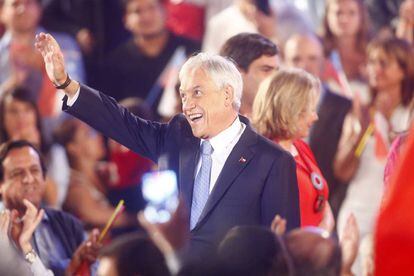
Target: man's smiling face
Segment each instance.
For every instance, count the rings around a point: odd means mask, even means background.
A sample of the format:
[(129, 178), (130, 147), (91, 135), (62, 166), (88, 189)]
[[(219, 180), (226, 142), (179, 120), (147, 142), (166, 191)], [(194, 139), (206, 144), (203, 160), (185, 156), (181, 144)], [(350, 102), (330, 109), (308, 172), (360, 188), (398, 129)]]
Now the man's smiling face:
[(201, 69), (194, 69), (182, 79), (180, 89), (180, 95), (182, 102), (182, 106), (183, 112), (192, 128), (193, 136), (204, 139), (208, 139), (213, 137), (228, 127), (234, 119), (237, 114), (232, 105), (234, 95), (233, 90), (230, 86), (224, 87), (218, 87), (207, 73)]

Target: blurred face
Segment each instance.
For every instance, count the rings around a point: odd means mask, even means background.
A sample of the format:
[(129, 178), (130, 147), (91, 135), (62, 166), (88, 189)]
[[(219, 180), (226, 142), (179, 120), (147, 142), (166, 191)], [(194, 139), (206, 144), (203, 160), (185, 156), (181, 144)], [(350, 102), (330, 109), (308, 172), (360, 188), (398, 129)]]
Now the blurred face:
[(5, 206), (9, 209), (17, 209), (23, 215), (26, 207), (23, 204), (23, 199), (26, 199), (30, 201), (38, 208), (40, 205), (45, 188), (45, 183), (38, 154), (30, 147), (22, 147), (24, 148), (14, 149), (9, 152), (3, 163), (4, 179), (1, 184), (0, 188)]
[(102, 137), (94, 130), (85, 124), (80, 122), (76, 132), (76, 133), (72, 142), (71, 143), (71, 148), (73, 153), (74, 151), (79, 158), (86, 158), (98, 161), (104, 157), (104, 147)]
[(27, 32), (34, 31), (38, 24), (40, 19), (41, 13), (41, 8), (36, 0), (4, 0), (3, 8), (1, 10), (1, 18), (7, 28), (15, 32)]
[(4, 120), (5, 129), (9, 137), (14, 140), (19, 139), (30, 139), (32, 136), (34, 131), (37, 132), (36, 123), (37, 123), (36, 114), (35, 110), (29, 103), (8, 97), (5, 101)]
[(278, 67), (278, 59), (277, 55), (271, 56), (263, 55), (252, 62), (248, 68), (247, 72), (241, 70), (243, 81), (243, 95), (242, 100), (243, 102), (252, 103), (257, 92), (259, 86), (262, 81), (276, 71)]
[(233, 96), (234, 96), (232, 88), (228, 87), (220, 89), (213, 81), (210, 76), (200, 69), (196, 69), (191, 72), (181, 81), (180, 94), (183, 112), (192, 129), (193, 135), (199, 138), (208, 139), (213, 137), (228, 127), (234, 120), (238, 113), (232, 108)]
[(136, 36), (149, 37), (147, 38), (155, 37), (159, 35), (164, 31), (165, 25), (165, 16), (163, 8), (158, 0), (135, 0), (129, 2), (126, 7), (125, 22), (126, 28), (130, 31)]
[(359, 11), (359, 7), (357, 2), (353, 0), (341, 0), (335, 1), (329, 4), (327, 15), (327, 19), (329, 27), (334, 35), (338, 37), (351, 36), (355, 36), (358, 32), (360, 28), (361, 20), (361, 15)]
[(294, 135), (296, 139), (299, 139), (308, 137), (310, 129), (314, 123), (318, 120), (317, 109), (317, 105), (319, 97), (319, 91), (312, 91), (312, 96), (310, 97), (310, 101), (308, 107), (300, 113), (299, 118), (297, 124), (297, 133)]
[(381, 49), (372, 49), (368, 55), (368, 60), (367, 67), (369, 83), (371, 87), (380, 91), (385, 90), (392, 89), (400, 87), (401, 83), (404, 78), (404, 72), (397, 62), (396, 58), (388, 55)]
[(287, 42), (285, 46), (285, 64), (290, 67), (300, 68), (317, 77), (319, 77), (321, 73), (323, 61), (323, 52), (322, 45), (315, 39), (310, 38), (306, 37), (295, 37)]
[(104, 258), (100, 258), (97, 273), (98, 276), (118, 276), (118, 273), (116, 269), (116, 264), (113, 258), (107, 257), (102, 257)]

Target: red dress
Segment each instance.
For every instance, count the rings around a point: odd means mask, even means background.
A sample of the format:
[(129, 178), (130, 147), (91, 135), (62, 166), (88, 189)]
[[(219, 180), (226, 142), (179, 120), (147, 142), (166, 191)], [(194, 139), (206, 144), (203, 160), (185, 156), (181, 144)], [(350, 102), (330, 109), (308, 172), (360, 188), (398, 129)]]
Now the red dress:
[(329, 193), (327, 183), (320, 170), (317, 165), (315, 158), (310, 148), (306, 143), (299, 139), (293, 143), (299, 154), (295, 156), (297, 177), (299, 189), (299, 197), (301, 216), (301, 226), (318, 226), (323, 219), (324, 209)]

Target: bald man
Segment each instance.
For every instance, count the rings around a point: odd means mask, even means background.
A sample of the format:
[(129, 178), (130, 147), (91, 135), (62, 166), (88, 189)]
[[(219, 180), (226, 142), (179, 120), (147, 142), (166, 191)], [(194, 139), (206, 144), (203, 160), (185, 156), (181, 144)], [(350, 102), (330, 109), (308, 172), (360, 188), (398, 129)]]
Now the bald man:
[[(330, 202), (333, 213), (336, 219), (341, 204), (345, 196), (347, 186), (337, 180), (334, 175), (332, 165), (337, 149), (342, 130), (343, 121), (351, 106), (351, 101), (337, 93), (331, 91), (323, 84), (318, 109), (319, 120), (314, 124), (309, 137), (309, 142), (321, 170), (328, 183), (330, 191)], [(317, 77), (320, 77), (323, 69), (324, 61), (323, 48), (319, 39), (314, 34), (297, 34), (288, 39), (285, 45), (284, 51), (285, 65), (289, 67), (294, 67), (303, 69)]]

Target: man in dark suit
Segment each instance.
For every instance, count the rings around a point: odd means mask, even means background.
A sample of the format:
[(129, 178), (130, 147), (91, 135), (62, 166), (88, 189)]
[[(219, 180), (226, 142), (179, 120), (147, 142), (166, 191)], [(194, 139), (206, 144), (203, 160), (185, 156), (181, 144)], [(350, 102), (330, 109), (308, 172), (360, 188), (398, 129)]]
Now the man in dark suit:
[(189, 59), (182, 67), (179, 75), (181, 84), (180, 95), (182, 100), (183, 114), (176, 115), (168, 124), (146, 121), (133, 115), (117, 104), (115, 100), (101, 93), (69, 79), (64, 68), (64, 62), (57, 43), (50, 35), (40, 34), (37, 38), (36, 46), (45, 58), (46, 68), (51, 81), (65, 90), (64, 109), (69, 113), (74, 115), (108, 136), (142, 155), (157, 161), (160, 156), (167, 156), (169, 168), (173, 169), (178, 175), (180, 191), (190, 212), (191, 247), (193, 256), (201, 256), (214, 249), (217, 244), (229, 229), (237, 225), (269, 225), (277, 213), (286, 218), (288, 229), (298, 227), (300, 222), (297, 184), (294, 161), (290, 155), (268, 140), (259, 135), (250, 127), (247, 119), (238, 115), (242, 91), (242, 80), (239, 72), (234, 64), (223, 57), (201, 53)]
[[(318, 106), (318, 119), (313, 126), (310, 133), (309, 144), (314, 154), (320, 168), (329, 186), (330, 193), (329, 200), (335, 219), (346, 192), (347, 185), (339, 181), (335, 176), (333, 170), (333, 163), (342, 131), (342, 127), (344, 119), (351, 107), (352, 101), (332, 91), (325, 85), (323, 85), (320, 100)], [(312, 34), (301, 34), (292, 36), (285, 44), (285, 61), (287, 66), (300, 68), (305, 70), (317, 77), (321, 76), (324, 60), (322, 43)]]

